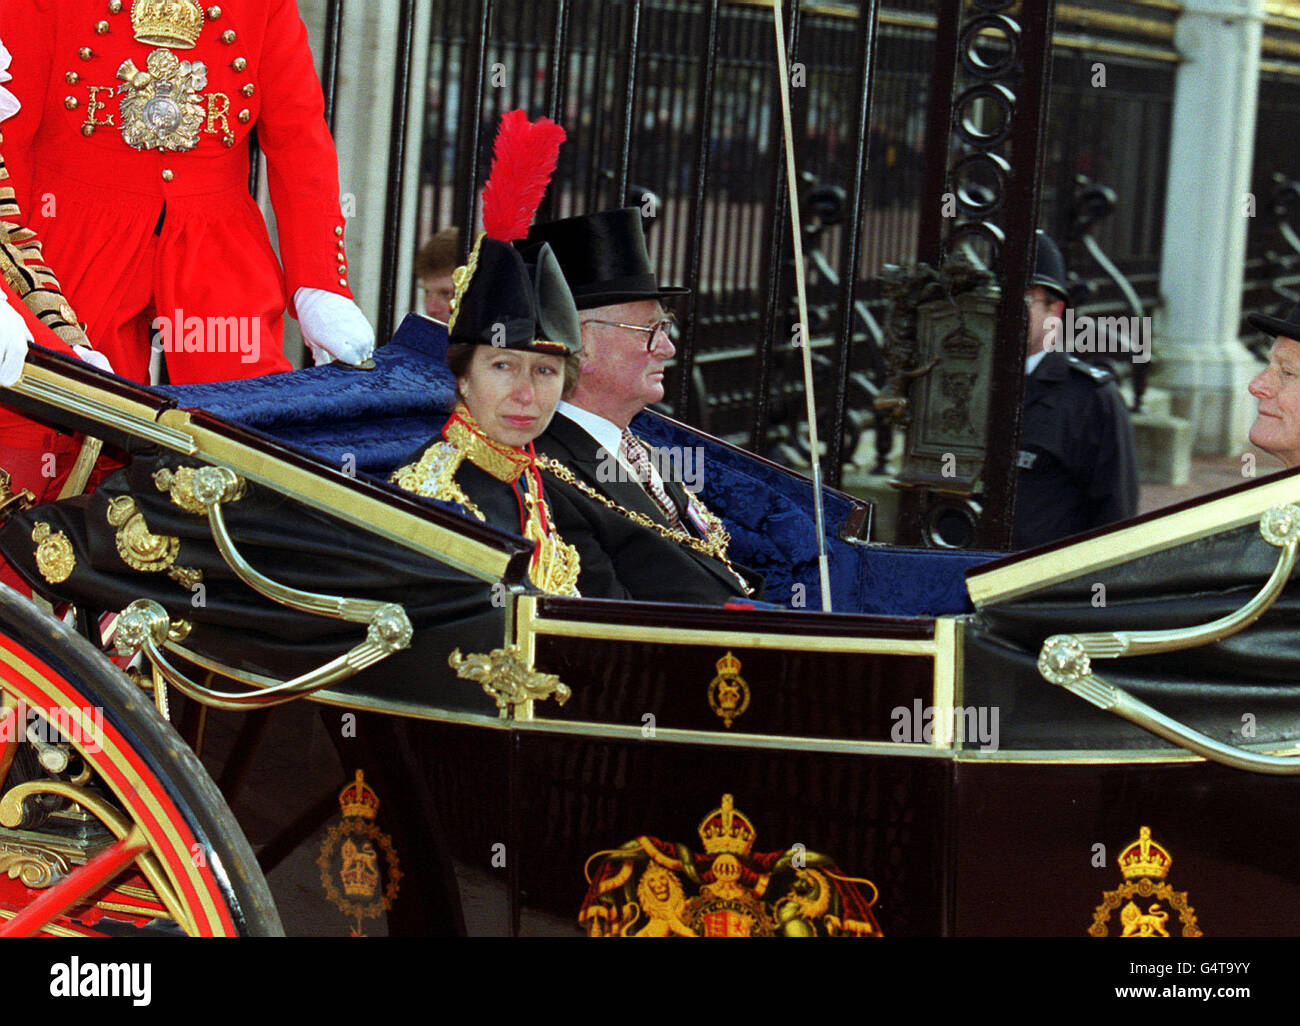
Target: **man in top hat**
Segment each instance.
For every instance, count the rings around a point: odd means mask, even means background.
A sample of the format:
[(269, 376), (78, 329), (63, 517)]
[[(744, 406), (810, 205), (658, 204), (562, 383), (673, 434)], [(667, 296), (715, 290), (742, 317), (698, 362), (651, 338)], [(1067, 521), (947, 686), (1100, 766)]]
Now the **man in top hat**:
[(1300, 340), (1300, 304), (1296, 304), (1285, 320), (1260, 314), (1250, 314), (1247, 319), (1250, 324), (1275, 340), (1270, 353), (1268, 366), (1250, 382), (1249, 391), (1259, 401), (1257, 418), (1249, 433), (1249, 441), (1277, 458), (1288, 468), (1300, 465)]
[(1059, 339), (1068, 293), (1064, 259), (1054, 240), (1039, 230), (1034, 273), (1025, 296), (1028, 312), (1025, 400), (1013, 536), (1016, 548), (1033, 547), (1135, 515), (1138, 502), (1135, 441), (1127, 410), (1111, 373), (1065, 353)]
[(548, 491), (566, 500), (555, 503), (556, 526), (565, 541), (575, 546), (581, 555), (580, 593), (653, 601), (717, 604), (758, 592), (762, 583), (756, 575), (730, 562), (720, 521), (678, 481), (664, 480), (653, 465), (648, 447), (627, 428), (638, 412), (664, 397), (664, 367), (675, 351), (662, 299), (689, 292), (683, 287), (661, 287), (649, 262), (639, 208), (626, 208), (535, 225), (520, 247), (549, 243), (563, 269), (579, 313), (583, 348), (577, 385), (537, 443)]

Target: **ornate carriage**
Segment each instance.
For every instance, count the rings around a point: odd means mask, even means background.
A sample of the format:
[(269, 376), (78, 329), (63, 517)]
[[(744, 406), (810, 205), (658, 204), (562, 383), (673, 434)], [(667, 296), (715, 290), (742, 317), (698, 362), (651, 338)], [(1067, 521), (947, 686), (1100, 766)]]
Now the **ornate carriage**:
[[(1016, 557), (871, 544), (867, 504), (825, 491), (834, 612), (817, 611), (811, 487), (803, 478), (667, 419), (645, 413), (634, 427), (657, 446), (700, 453), (704, 498), (729, 527), (733, 558), (766, 574), (766, 602), (714, 607), (547, 597), (527, 580), (528, 543), (386, 484), (386, 473), (434, 432), (450, 401), (440, 326), (409, 317), (369, 373), (326, 367), (253, 381), (169, 389), (136, 387), (51, 355), (33, 354), (6, 402), (104, 440), (124, 463), (87, 496), (9, 514), (0, 545), (41, 596), (76, 605), (81, 634), (6, 589), (0, 596), (0, 933), (254, 935), (281, 930), (274, 900), (243, 831), (205, 770), (166, 718), (169, 691), (214, 708), (252, 710), (305, 698), (356, 722), (368, 743), (338, 781), (301, 779), (301, 786), (343, 793), (320, 857), (324, 893), (357, 930), (378, 914), (423, 933), (460, 924), (451, 857), (497, 873), (511, 931), (526, 932), (534, 909), (591, 934), (1113, 935), (1294, 934), (1300, 926), (1294, 842), (1300, 822), (1300, 690), (1293, 678), (1297, 592), (1289, 582), (1300, 531), (1300, 477), (1287, 472)], [(102, 644), (103, 613), (115, 614), (116, 663)]]

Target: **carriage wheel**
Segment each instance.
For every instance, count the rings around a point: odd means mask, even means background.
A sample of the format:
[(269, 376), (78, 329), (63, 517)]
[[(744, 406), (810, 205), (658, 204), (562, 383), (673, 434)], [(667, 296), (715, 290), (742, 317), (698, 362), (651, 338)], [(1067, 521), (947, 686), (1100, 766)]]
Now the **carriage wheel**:
[(155, 709), (149, 697), (88, 642), (0, 584), (0, 760), (0, 934), (106, 935), (139, 934), (214, 936), (283, 934), (273, 899), (245, 836), (199, 760)]

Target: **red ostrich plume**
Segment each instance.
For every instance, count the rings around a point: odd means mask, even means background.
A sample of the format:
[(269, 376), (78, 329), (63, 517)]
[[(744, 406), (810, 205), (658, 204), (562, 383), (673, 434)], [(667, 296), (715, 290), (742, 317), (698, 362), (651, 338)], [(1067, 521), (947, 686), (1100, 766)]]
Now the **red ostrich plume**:
[(482, 218), (486, 236), (508, 243), (525, 237), (557, 164), (559, 148), (566, 137), (565, 129), (544, 116), (530, 124), (524, 110), (512, 110), (503, 114), (495, 141), (491, 170), (482, 194)]

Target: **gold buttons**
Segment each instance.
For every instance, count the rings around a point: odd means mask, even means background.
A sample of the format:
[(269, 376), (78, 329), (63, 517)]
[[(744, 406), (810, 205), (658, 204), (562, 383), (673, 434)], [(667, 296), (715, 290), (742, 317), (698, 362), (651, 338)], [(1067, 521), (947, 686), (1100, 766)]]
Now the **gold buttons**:
[(94, 53), (90, 47), (81, 47), (78, 52), (80, 58), (84, 61), (89, 61), (94, 57)]
[(165, 182), (171, 182), (174, 178), (174, 172), (170, 169), (162, 169), (161, 176)]
[(339, 284), (346, 287), (348, 283), (346, 278), (340, 276)]
[(228, 29), (221, 34), (221, 41), (227, 45), (235, 43), (237, 37), (235, 31)]
[(343, 229), (341, 226), (337, 226), (334, 231), (335, 235), (341, 237), (343, 234)]
[(67, 96), (64, 101), (65, 107), (70, 110), (73, 110), (77, 108), (79, 104), (77, 98), (73, 96)]
[(75, 84), (79, 81), (80, 77), (75, 71), (70, 71), (65, 74), (65, 81), (69, 84)]
[(248, 123), (251, 119), (251, 112), (248, 110), (242, 110), (238, 115), (238, 120), (242, 123)]
[(81, 131), (84, 136), (88, 137), (94, 134), (96, 126), (91, 124), (83, 124), (81, 127)]
[(110, 13), (115, 14), (121, 13), (123, 6), (122, 0), (110, 0), (108, 7)]
[(252, 97), (255, 91), (255, 87), (253, 83), (246, 83), (240, 90), (241, 94), (246, 97)]
[(222, 9), (218, 6), (213, 5), (207, 9), (207, 15), (209, 19), (214, 20), (219, 19), (222, 14)]
[(241, 74), (247, 67), (247, 61), (244, 57), (239, 57), (232, 62), (231, 66), (234, 71)]
[(227, 132), (223, 133), (222, 140), (223, 146), (226, 148), (231, 148), (235, 145), (236, 139), (234, 132)]
[(110, 30), (109, 22), (105, 20), (101, 20), (95, 24), (95, 33), (102, 35), (107, 34)]
[(338, 267), (338, 273), (341, 275), (345, 274), (347, 269), (345, 264), (340, 264)]

